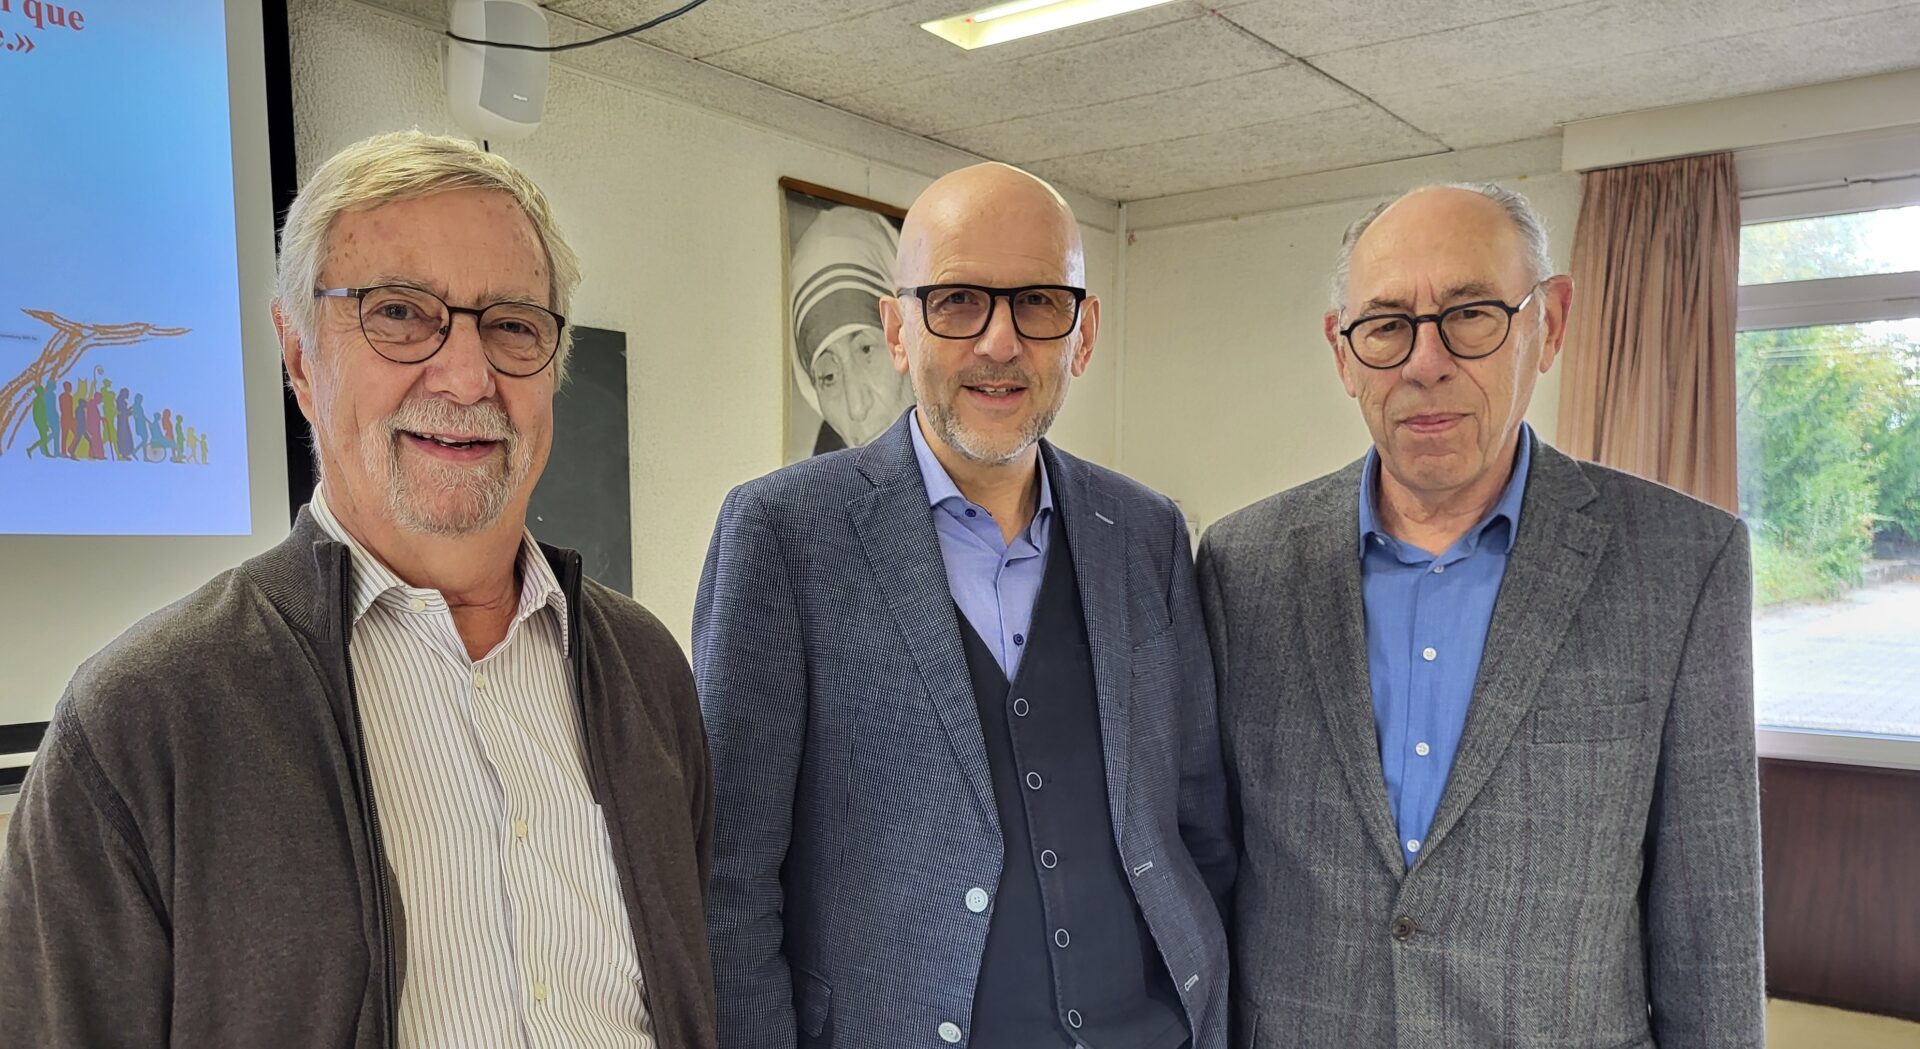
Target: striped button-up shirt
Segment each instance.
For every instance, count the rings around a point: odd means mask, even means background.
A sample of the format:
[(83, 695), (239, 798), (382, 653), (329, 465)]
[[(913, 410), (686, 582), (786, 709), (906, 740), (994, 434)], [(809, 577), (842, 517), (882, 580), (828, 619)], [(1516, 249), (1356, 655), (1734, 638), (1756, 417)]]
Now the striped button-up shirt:
[(567, 651), (565, 594), (530, 534), (518, 553), (519, 602), (506, 638), (478, 662), (470, 659), (441, 593), (408, 586), (342, 528), (317, 490), (311, 508), (320, 526), (351, 551), (352, 670), (387, 856), (406, 915), (406, 981), (399, 1001), (398, 1047), (414, 1049), (653, 1046), (639, 963), (605, 824), (588, 784)]

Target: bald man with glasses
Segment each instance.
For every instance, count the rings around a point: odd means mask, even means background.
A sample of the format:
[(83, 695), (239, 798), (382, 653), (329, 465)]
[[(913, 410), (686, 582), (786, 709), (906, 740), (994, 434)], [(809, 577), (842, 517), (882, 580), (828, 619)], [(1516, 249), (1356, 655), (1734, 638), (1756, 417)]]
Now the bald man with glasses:
[(1100, 302), (1087, 293), (1078, 225), (1057, 192), (1023, 171), (988, 163), (942, 177), (909, 210), (883, 320), (895, 367), (912, 380), (917, 406), (866, 447), (817, 457), (734, 489), (721, 511), (695, 607), (694, 666), (713, 755), (719, 810), (710, 916), (722, 1045), (732, 1049), (889, 1049), (967, 1045), (983, 1049), (1225, 1049), (1228, 982), (1221, 912), (1234, 868), (1210, 675), (1186, 528), (1171, 501), (1042, 439), (1096, 345)]
[(1453, 185), (1416, 190), (1356, 221), (1340, 248), (1324, 333), (1346, 392), (1360, 405), (1374, 448), (1351, 466), (1228, 516), (1205, 535), (1198, 568), (1216, 671), (1229, 779), (1241, 818), (1242, 846), (1233, 918), (1236, 1046), (1298, 1049), (1397, 1046), (1401, 1049), (1761, 1049), (1763, 1002), (1747, 532), (1735, 518), (1669, 489), (1557, 453), (1523, 422), (1537, 378), (1549, 370), (1563, 341), (1573, 288), (1549, 263), (1543, 223), (1523, 197), (1492, 185)]

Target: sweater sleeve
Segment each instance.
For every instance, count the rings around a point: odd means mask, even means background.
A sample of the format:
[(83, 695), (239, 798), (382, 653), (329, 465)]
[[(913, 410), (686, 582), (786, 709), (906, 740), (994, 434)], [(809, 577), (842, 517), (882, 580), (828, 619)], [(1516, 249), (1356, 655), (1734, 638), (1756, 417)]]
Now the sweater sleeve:
[(129, 809), (98, 765), (70, 697), (63, 701), (24, 785), (0, 857), (0, 1025), (7, 1043), (53, 1049), (133, 1049), (167, 1045), (171, 995), (171, 932), (152, 866)]

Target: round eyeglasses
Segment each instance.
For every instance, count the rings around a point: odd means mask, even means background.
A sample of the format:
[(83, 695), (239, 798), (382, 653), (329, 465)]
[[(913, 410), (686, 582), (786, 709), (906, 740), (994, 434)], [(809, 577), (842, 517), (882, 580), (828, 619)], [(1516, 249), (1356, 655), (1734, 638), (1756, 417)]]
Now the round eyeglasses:
[(934, 284), (895, 289), (899, 298), (918, 298), (929, 333), (948, 339), (978, 338), (988, 327), (1000, 297), (1008, 300), (1016, 334), (1024, 338), (1040, 341), (1064, 338), (1073, 330), (1087, 292), (1084, 288), (1062, 285), (1034, 285), (1004, 288), (967, 284)]
[(1499, 300), (1484, 300), (1455, 305), (1431, 315), (1377, 314), (1360, 318), (1339, 331), (1360, 363), (1373, 369), (1388, 370), (1404, 364), (1412, 354), (1419, 325), (1433, 322), (1444, 347), (1455, 358), (1473, 360), (1490, 356), (1506, 343), (1514, 316), (1529, 305), (1541, 285), (1537, 282), (1519, 303), (1511, 305)]
[(451, 306), (430, 291), (407, 285), (382, 285), (370, 287), (315, 290), (315, 298), (349, 298), (357, 300), (360, 326), (364, 337), (381, 357), (398, 364), (417, 364), (432, 358), (446, 344), (455, 315), (474, 316), (484, 354), (493, 369), (511, 377), (530, 377), (545, 369), (557, 353), (566, 318), (540, 306), (518, 302), (498, 302), (480, 309)]

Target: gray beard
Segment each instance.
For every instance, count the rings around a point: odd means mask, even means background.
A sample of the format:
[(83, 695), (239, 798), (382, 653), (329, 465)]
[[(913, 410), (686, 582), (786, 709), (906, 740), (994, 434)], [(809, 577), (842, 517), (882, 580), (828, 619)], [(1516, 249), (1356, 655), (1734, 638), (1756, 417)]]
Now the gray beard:
[[(444, 401), (425, 400), (407, 403), (380, 422), (363, 443), (368, 475), (387, 479), (387, 508), (396, 526), (414, 533), (449, 538), (475, 534), (496, 525), (512, 496), (530, 473), (531, 453), (498, 406), (485, 402), (461, 409)], [(494, 469), (425, 462), (410, 477), (399, 461), (399, 442), (406, 431), (464, 431), (501, 441), (505, 455)]]
[(945, 401), (921, 406), (935, 432), (950, 447), (972, 462), (990, 466), (1005, 465), (1014, 461), (1047, 433), (1061, 406), (1057, 404), (1045, 412), (1029, 420), (1020, 430), (1017, 444), (1009, 450), (1001, 451), (988, 447), (987, 442), (965, 429)]
[[(1069, 383), (1072, 356), (1070, 352), (1062, 356), (1059, 372), (1054, 378), (1059, 382), (1062, 396), (1044, 412), (1031, 418), (1020, 430), (1016, 446), (1004, 453), (989, 447), (986, 440), (968, 431), (959, 421), (949, 401), (918, 404), (936, 433), (948, 445), (970, 461), (987, 466), (1005, 465), (1015, 461), (1047, 433), (1064, 404), (1064, 393)], [(962, 372), (956, 375), (953, 397), (961, 397), (968, 382), (992, 381), (1003, 376), (989, 374), (993, 369), (974, 369), (972, 375)]]

